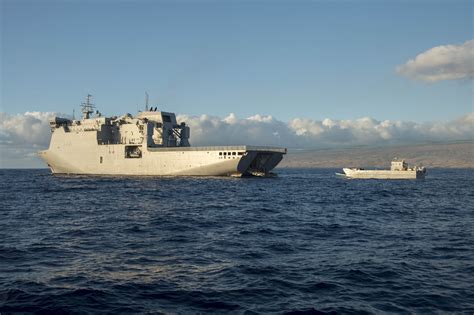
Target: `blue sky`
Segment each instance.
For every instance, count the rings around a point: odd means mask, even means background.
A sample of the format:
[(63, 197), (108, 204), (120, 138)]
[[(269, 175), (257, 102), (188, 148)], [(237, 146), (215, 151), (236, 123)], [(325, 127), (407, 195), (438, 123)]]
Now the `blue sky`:
[(143, 105), (144, 91), (149, 91), (151, 103), (164, 110), (191, 115), (208, 114), (224, 117), (232, 112), (241, 118), (257, 114), (271, 115), (283, 121), (298, 117), (313, 119), (352, 119), (368, 116), (372, 118), (423, 122), (455, 119), (473, 110), (473, 80), (448, 80), (431, 83), (416, 81), (396, 73), (395, 69), (421, 53), (439, 45), (460, 45), (473, 38), (473, 1), (179, 1), (20, 1), (2, 0), (2, 30), (1, 111), (11, 114), (31, 111), (71, 113), (74, 107), (77, 112), (85, 94), (91, 93), (104, 114), (133, 113)]

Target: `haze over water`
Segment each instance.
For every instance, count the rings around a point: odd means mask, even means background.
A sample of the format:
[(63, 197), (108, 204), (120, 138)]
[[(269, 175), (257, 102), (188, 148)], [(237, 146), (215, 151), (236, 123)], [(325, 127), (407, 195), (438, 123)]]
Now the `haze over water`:
[(275, 313), (315, 311), (344, 313), (417, 312), (421, 313), (474, 312), (474, 262), (474, 213), (472, 205), (474, 194), (474, 171), (470, 169), (431, 169), (425, 180), (367, 181), (341, 179), (335, 176), (336, 169), (279, 169), (279, 177), (270, 179), (66, 177), (51, 176), (47, 170), (0, 170), (0, 312), (84, 313), (95, 312), (158, 313), (162, 312)]

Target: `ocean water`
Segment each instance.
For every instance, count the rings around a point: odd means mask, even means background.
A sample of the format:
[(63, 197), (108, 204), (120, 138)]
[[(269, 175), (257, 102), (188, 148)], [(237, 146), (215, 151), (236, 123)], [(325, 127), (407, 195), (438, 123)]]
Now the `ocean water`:
[(474, 313), (474, 170), (431, 169), (425, 180), (348, 180), (334, 176), (336, 169), (278, 169), (278, 178), (169, 178), (71, 177), (51, 176), (48, 170), (0, 170), (0, 311), (2, 315), (12, 312), (49, 314), (74, 313), (178, 313), (293, 314), (448, 313)]

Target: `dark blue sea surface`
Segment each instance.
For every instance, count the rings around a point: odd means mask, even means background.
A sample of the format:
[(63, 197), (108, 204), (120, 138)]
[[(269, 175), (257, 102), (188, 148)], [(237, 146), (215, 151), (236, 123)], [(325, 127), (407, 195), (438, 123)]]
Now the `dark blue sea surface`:
[(474, 313), (474, 170), (432, 169), (424, 180), (349, 180), (335, 176), (336, 169), (279, 169), (277, 178), (229, 178), (79, 177), (51, 176), (48, 170), (0, 170), (0, 313), (20, 312), (51, 313), (243, 313), (247, 314), (268, 313), (319, 314), (323, 312), (343, 314), (356, 313)]

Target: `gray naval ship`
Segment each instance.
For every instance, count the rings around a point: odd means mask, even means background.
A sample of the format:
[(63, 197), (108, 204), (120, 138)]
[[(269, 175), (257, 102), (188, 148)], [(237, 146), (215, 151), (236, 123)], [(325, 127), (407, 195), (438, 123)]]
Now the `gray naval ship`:
[(86, 103), (82, 104), (83, 119), (79, 120), (56, 117), (49, 121), (52, 133), (49, 149), (37, 153), (46, 162), (53, 174), (127, 175), (212, 176), (263, 176), (272, 175), (271, 170), (275, 168), (287, 152), (286, 148), (259, 146), (222, 146), (190, 147), (190, 128), (183, 122), (177, 123), (175, 113), (159, 111), (155, 108), (149, 109), (147, 103), (145, 111), (139, 113), (134, 117), (129, 114), (118, 117), (103, 117), (95, 108), (91, 102), (91, 95), (87, 95)]

